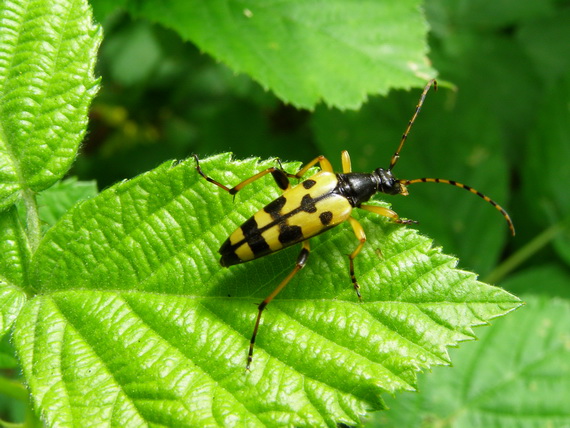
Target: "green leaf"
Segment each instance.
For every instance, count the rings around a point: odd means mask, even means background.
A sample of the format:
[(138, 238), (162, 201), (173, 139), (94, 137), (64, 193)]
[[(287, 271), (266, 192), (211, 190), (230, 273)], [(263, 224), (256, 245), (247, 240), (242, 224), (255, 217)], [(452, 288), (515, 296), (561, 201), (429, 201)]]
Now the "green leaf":
[(127, 86), (134, 86), (152, 78), (152, 74), (164, 60), (161, 56), (160, 48), (156, 39), (153, 35), (151, 25), (147, 22), (138, 22), (137, 24), (131, 25), (119, 32), (104, 45), (105, 55), (113, 60), (110, 65), (112, 76), (118, 83)]
[[(570, 171), (567, 167), (565, 160), (570, 158), (570, 109), (568, 103), (570, 96), (570, 74), (563, 79), (559, 80), (555, 86), (545, 94), (540, 107), (540, 114), (528, 140), (523, 173), (523, 186), (529, 213), (534, 216), (536, 222), (543, 225), (546, 220), (549, 224), (570, 224), (570, 193), (560, 190), (560, 186), (570, 181)], [(570, 262), (570, 228), (566, 227), (564, 231), (557, 236), (554, 242), (559, 255), (564, 258), (566, 262)]]
[(13, 369), (18, 369), (19, 367), (18, 362), (14, 354), (14, 350), (11, 346), (6, 335), (4, 339), (0, 340), (0, 369), (6, 370)]
[(92, 24), (87, 2), (77, 0), (47, 2), (42, 0), (14, 1), (6, 0), (0, 6), (0, 21), (2, 25), (2, 36), (0, 44), (0, 211), (16, 201), (23, 190), (30, 189), (37, 192), (50, 186), (65, 175), (74, 159), (86, 128), (88, 107), (97, 88), (93, 73), (97, 48), (101, 39), (100, 27)]
[(523, 47), (533, 61), (535, 72), (548, 82), (554, 82), (558, 79), (566, 74), (570, 68), (570, 59), (565, 53), (565, 49), (570, 43), (570, 31), (567, 24), (570, 17), (570, 10), (566, 7), (562, 7), (554, 13), (541, 19), (535, 19), (523, 25), (517, 33), (517, 37)]
[(553, 297), (561, 297), (566, 299), (570, 299), (570, 274), (563, 267), (553, 263), (549, 263), (539, 266), (534, 266), (516, 273), (507, 278), (502, 285), (509, 291), (518, 295), (524, 294), (543, 295)]
[(127, 9), (132, 13), (174, 29), (184, 38), (192, 41), (202, 50), (229, 65), (234, 71), (246, 73), (283, 100), (298, 107), (312, 108), (322, 100), (325, 104), (345, 108), (357, 108), (372, 94), (386, 94), (389, 89), (419, 86), (436, 73), (428, 64), (426, 39), (428, 27), (421, 10), (422, 1), (414, 0), (391, 2), (354, 2), (347, 0), (330, 1), (325, 3), (312, 1), (251, 2), (247, 4), (235, 1), (215, 0), (207, 2), (178, 0), (166, 3), (156, 2), (126, 2)]
[(38, 202), (40, 219), (49, 226), (52, 226), (76, 203), (94, 196), (97, 194), (97, 185), (95, 181), (78, 181), (77, 178), (69, 178), (55, 184), (55, 185), (38, 195)]
[(553, 14), (555, 0), (530, 0), (523, 2), (515, 0), (484, 0), (463, 2), (458, 2), (451, 0), (432, 0), (426, 3), (430, 18), (430, 23), (437, 34), (446, 35), (450, 38), (457, 35), (457, 32), (465, 29), (478, 31), (480, 33), (491, 30), (502, 29), (522, 23)]
[[(71, 177), (58, 182), (36, 196), (39, 215), (39, 219), (42, 224), (44, 233), (52, 226), (76, 203), (94, 196), (98, 193), (96, 181), (78, 181), (76, 177)], [(26, 223), (25, 212), (25, 205), (22, 203), (17, 205), (18, 210), (22, 222)]]
[[(337, 422), (356, 423), (365, 411), (383, 408), (381, 393), (415, 389), (417, 371), (436, 365), (450, 364), (446, 347), (474, 337), (472, 327), (515, 309), (521, 301), (503, 290), (478, 282), (474, 274), (455, 269), (456, 260), (431, 247), (430, 241), (413, 230), (366, 213), (357, 214), (370, 239), (356, 261), (356, 273), (362, 286), (363, 302), (359, 304), (349, 278), (347, 254), (358, 244), (347, 224), (312, 240), (312, 252), (306, 267), (264, 312), (250, 373), (245, 371), (247, 349), (259, 303), (293, 267), (298, 248), (292, 248), (249, 263), (225, 269), (219, 266), (217, 249), (232, 230), (279, 193), (269, 176), (250, 185), (233, 198), (199, 176), (192, 160), (176, 164), (168, 163), (130, 181), (118, 184), (73, 208), (45, 235), (33, 262), (33, 282), (40, 293), (26, 306), (15, 327), (14, 342), (36, 405), (48, 425), (83, 425), (87, 423), (130, 425), (259, 426), (264, 425), (335, 426)], [(232, 161), (228, 153), (201, 161), (205, 172), (227, 184), (239, 182), (255, 172), (276, 164), (272, 161)], [(285, 166), (296, 171), (298, 163)]]
[(20, 310), (26, 301), (26, 297), (23, 286), (27, 285), (30, 259), (30, 252), (23, 228), (19, 220), (16, 208), (13, 207), (0, 213), (0, 337), (7, 333), (16, 319)]
[(570, 335), (567, 328), (570, 323), (570, 301), (561, 299), (529, 296), (524, 299), (528, 305), (511, 316), (496, 321), (493, 326), (480, 332), (480, 340), (453, 351), (454, 369), (438, 368), (431, 375), (421, 376), (420, 383), (421, 394), (406, 394), (395, 399), (388, 400), (391, 410), (375, 417), (368, 426), (401, 427), (435, 426), (456, 427), (467, 427), (482, 426), (488, 427), (511, 426), (527, 427), (566, 426), (570, 423), (570, 409), (567, 404), (570, 390)]

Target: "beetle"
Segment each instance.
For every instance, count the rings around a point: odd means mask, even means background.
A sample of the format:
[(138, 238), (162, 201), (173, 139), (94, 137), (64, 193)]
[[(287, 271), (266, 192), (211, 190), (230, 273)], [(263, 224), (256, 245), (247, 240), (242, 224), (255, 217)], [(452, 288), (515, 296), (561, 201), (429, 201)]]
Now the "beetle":
[[(248, 351), (246, 370), (251, 368), (254, 346), (262, 314), (265, 308), (306, 264), (310, 252), (309, 239), (326, 231), (346, 221), (350, 224), (359, 243), (348, 256), (350, 277), (358, 298), (362, 299), (354, 268), (354, 261), (366, 242), (366, 236), (361, 224), (350, 215), (354, 208), (360, 208), (388, 218), (397, 223), (404, 224), (418, 223), (417, 221), (400, 218), (396, 212), (388, 208), (364, 204), (377, 193), (408, 195), (407, 185), (423, 182), (444, 183), (464, 189), (475, 194), (494, 206), (504, 217), (512, 234), (515, 235), (514, 225), (508, 213), (492, 199), (471, 187), (455, 181), (436, 178), (422, 178), (410, 180), (397, 179), (392, 173), (414, 122), (420, 111), (430, 87), (437, 91), (437, 82), (431, 79), (424, 88), (414, 112), (387, 169), (379, 168), (370, 173), (352, 172), (350, 157), (347, 151), (342, 151), (342, 173), (335, 173), (330, 162), (323, 156), (319, 156), (299, 169), (296, 174), (286, 173), (278, 159), (278, 167), (271, 167), (260, 172), (230, 188), (207, 176), (201, 169), (198, 156), (194, 154), (197, 172), (205, 179), (232, 195), (237, 194), (241, 189), (268, 174), (272, 175), (278, 187), (283, 191), (282, 195), (264, 207), (247, 220), (231, 234), (219, 249), (221, 266), (226, 267), (254, 260), (298, 243), (302, 247), (293, 269), (258, 306), (258, 311)], [(301, 179), (309, 169), (318, 164), (321, 170), (292, 188), (289, 178)]]

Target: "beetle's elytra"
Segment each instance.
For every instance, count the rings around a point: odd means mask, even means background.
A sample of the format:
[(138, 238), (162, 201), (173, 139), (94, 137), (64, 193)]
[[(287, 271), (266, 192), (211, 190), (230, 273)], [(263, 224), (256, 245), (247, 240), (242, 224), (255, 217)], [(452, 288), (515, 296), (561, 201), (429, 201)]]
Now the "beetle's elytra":
[[(263, 310), (273, 299), (305, 265), (310, 251), (309, 239), (346, 221), (350, 223), (359, 243), (349, 256), (349, 266), (351, 281), (359, 299), (361, 299), (360, 288), (354, 273), (354, 261), (366, 241), (366, 235), (361, 225), (351, 214), (353, 208), (360, 208), (389, 218), (395, 222), (405, 224), (416, 223), (412, 220), (401, 219), (396, 212), (386, 208), (364, 204), (376, 193), (408, 195), (407, 185), (423, 182), (445, 183), (470, 191), (493, 205), (505, 218), (512, 234), (515, 234), (514, 226), (507, 212), (489, 197), (470, 187), (456, 181), (434, 178), (423, 178), (411, 180), (396, 179), (392, 172), (412, 126), (432, 85), (437, 89), (436, 80), (431, 80), (424, 89), (414, 112), (387, 169), (379, 168), (370, 173), (352, 173), (348, 151), (342, 151), (342, 173), (335, 173), (329, 161), (323, 156), (319, 156), (304, 166), (295, 174), (286, 173), (281, 166), (266, 169), (230, 188), (207, 176), (201, 169), (198, 157), (194, 154), (197, 172), (208, 181), (233, 195), (247, 185), (268, 174), (272, 175), (279, 188), (283, 191), (282, 195), (260, 210), (233, 232), (219, 249), (221, 266), (227, 267), (259, 258), (301, 242), (302, 248), (294, 268), (258, 306), (258, 312), (249, 346), (246, 369), (250, 369), (254, 346)], [(318, 163), (322, 170), (293, 187), (289, 184), (289, 178), (302, 178), (308, 170)]]

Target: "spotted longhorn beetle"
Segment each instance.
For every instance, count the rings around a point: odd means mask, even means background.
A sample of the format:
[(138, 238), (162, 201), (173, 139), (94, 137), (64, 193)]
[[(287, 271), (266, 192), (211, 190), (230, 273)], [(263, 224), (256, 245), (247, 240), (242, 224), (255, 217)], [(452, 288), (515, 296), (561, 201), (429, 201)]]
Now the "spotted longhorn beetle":
[[(365, 232), (359, 222), (351, 216), (352, 208), (359, 208), (387, 217), (397, 223), (405, 224), (418, 223), (413, 220), (401, 219), (397, 213), (387, 208), (363, 204), (377, 193), (408, 195), (407, 186), (415, 183), (428, 182), (443, 183), (462, 188), (480, 197), (494, 206), (505, 218), (512, 234), (516, 234), (513, 223), (507, 212), (489, 197), (470, 187), (459, 182), (436, 178), (422, 178), (410, 180), (403, 180), (393, 177), (392, 170), (398, 161), (402, 149), (414, 122), (432, 85), (437, 91), (437, 82), (431, 79), (424, 89), (414, 112), (387, 169), (379, 168), (370, 173), (352, 172), (348, 151), (342, 151), (342, 173), (335, 173), (329, 161), (323, 156), (317, 157), (303, 167), (295, 174), (286, 173), (278, 160), (279, 167), (271, 167), (256, 174), (231, 188), (220, 183), (205, 174), (200, 167), (198, 156), (194, 155), (197, 171), (205, 179), (233, 195), (249, 184), (268, 174), (272, 175), (283, 194), (255, 214), (234, 231), (219, 249), (221, 266), (227, 267), (256, 259), (298, 243), (303, 244), (294, 268), (258, 306), (258, 312), (249, 346), (246, 369), (249, 370), (252, 360), (254, 346), (263, 310), (305, 265), (310, 252), (309, 239), (346, 221), (350, 223), (359, 243), (349, 256), (349, 268), (351, 280), (357, 295), (361, 300), (360, 287), (354, 273), (354, 260), (360, 252), (366, 240)], [(288, 178), (302, 178), (307, 171), (318, 163), (322, 170), (292, 188)]]

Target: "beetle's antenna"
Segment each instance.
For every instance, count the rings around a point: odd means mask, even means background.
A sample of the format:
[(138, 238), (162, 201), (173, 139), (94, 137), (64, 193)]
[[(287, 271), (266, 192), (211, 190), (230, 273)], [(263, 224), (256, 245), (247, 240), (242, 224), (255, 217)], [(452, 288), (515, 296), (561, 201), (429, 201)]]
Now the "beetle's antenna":
[(495, 207), (503, 216), (507, 222), (510, 230), (513, 236), (515, 235), (515, 230), (514, 225), (508, 213), (498, 204), (493, 200), (487, 196), (475, 189), (471, 187), (461, 183), (455, 181), (443, 179), (435, 178), (419, 178), (421, 179), (405, 180), (398, 180), (402, 185), (407, 186), (411, 184), (428, 182), (449, 184), (450, 185), (464, 189), (478, 196), (486, 201)]
[(428, 82), (423, 91), (421, 95), (412, 118), (410, 119), (407, 127), (401, 138), (400, 143), (396, 151), (392, 157), (390, 162), (389, 171), (393, 169), (399, 159), (400, 153), (406, 141), (408, 135), (411, 129), (413, 124), (417, 117), (420, 111), (430, 87), (433, 85), (435, 91), (437, 88), (437, 82), (434, 78)]

